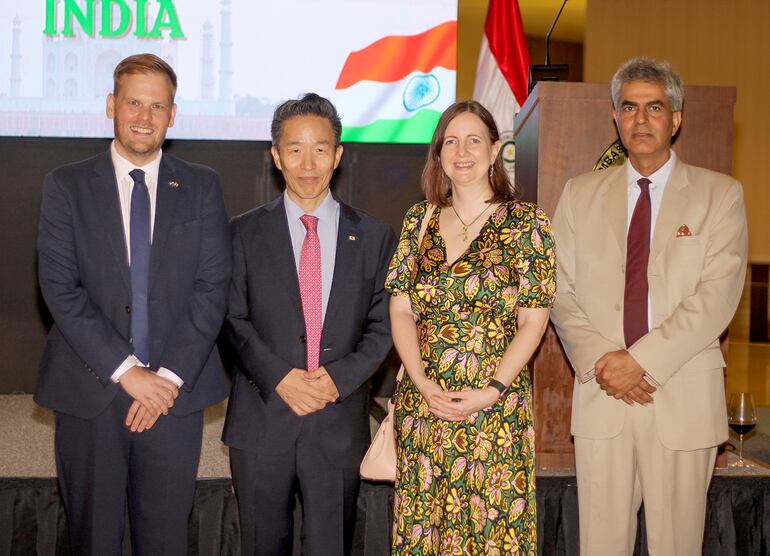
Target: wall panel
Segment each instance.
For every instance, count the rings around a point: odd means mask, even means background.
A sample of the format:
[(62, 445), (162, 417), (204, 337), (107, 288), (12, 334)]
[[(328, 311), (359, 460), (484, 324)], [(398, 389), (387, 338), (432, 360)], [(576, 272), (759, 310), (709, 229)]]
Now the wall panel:
[[(584, 69), (585, 82), (609, 82), (616, 68), (628, 58), (641, 55), (670, 60), (687, 85), (734, 85), (738, 90), (735, 112), (733, 175), (743, 182), (748, 214), (750, 238), (749, 257), (751, 261), (770, 262), (770, 199), (768, 154), (770, 150), (770, 22), (770, 3), (766, 0), (738, 0), (730, 2), (718, 0), (589, 0), (586, 22)], [(685, 102), (684, 127), (688, 123)]]

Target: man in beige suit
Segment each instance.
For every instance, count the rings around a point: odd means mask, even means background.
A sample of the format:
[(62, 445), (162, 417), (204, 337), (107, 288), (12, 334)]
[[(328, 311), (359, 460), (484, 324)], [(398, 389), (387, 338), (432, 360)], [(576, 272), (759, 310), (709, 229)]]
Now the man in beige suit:
[(682, 121), (683, 85), (668, 63), (633, 58), (618, 70), (612, 81), (613, 114), (620, 137), (628, 153), (628, 162), (620, 167), (578, 176), (566, 184), (553, 221), (558, 257), (558, 287), (552, 318), (575, 372), (572, 417), (578, 483), (581, 554), (586, 555), (633, 554), (637, 513), (643, 499), (650, 555), (701, 555), (707, 493), (718, 445), (728, 438), (723, 372), (724, 363), (718, 340), (735, 312), (744, 282), (747, 251), (747, 232), (741, 184), (730, 177), (683, 163), (669, 147)]

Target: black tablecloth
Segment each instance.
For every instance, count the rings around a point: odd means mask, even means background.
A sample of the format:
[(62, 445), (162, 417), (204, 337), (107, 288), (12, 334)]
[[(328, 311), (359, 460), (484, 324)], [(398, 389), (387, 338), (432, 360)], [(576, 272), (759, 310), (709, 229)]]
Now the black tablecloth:
[[(716, 476), (710, 489), (703, 554), (721, 556), (770, 555), (770, 477), (734, 477)], [(39, 556), (68, 555), (69, 551), (65, 516), (54, 478), (0, 478), (0, 555)], [(195, 502), (190, 522), (190, 556), (239, 556), (237, 508), (229, 479), (198, 480)], [(578, 553), (577, 489), (574, 477), (544, 476), (537, 479), (539, 555), (574, 555)], [(385, 484), (364, 483), (360, 492), (354, 554), (369, 556), (386, 556), (389, 552), (389, 532), (392, 519), (392, 488)], [(645, 555), (643, 527), (639, 531), (636, 554)], [(130, 554), (129, 541), (126, 537), (124, 554)]]

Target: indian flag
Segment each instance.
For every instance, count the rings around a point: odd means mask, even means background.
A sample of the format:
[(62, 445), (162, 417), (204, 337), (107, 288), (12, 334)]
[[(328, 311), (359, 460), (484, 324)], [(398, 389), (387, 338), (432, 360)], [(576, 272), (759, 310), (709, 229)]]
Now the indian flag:
[(343, 124), (342, 141), (381, 143), (429, 143), (441, 113), (454, 102), (456, 87), (456, 21), (447, 21), (420, 34), (408, 36), (386, 36), (364, 48), (349, 54), (339, 76), (331, 99), (340, 111)]

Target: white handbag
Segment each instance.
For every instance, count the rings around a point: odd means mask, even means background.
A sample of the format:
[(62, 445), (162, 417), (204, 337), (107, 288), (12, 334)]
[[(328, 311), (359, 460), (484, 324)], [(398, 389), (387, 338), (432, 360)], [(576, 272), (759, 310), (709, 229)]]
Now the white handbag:
[[(382, 421), (360, 465), (360, 474), (363, 479), (375, 481), (384, 481), (395, 482), (397, 465), (396, 456), (396, 445), (394, 425), (394, 414), (396, 393), (405, 372), (405, 368), (402, 363), (397, 374), (393, 394), (387, 404), (387, 415)], [(422, 221), (417, 243), (418, 251), (430, 218), (435, 210), (435, 205), (429, 203)]]
[(378, 481), (385, 481), (394, 482), (396, 474), (396, 446), (394, 426), (394, 401), (397, 389), (405, 371), (402, 364), (397, 373), (393, 396), (387, 401), (387, 414), (380, 424), (378, 429), (360, 465), (360, 474), (363, 479)]

